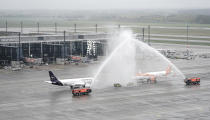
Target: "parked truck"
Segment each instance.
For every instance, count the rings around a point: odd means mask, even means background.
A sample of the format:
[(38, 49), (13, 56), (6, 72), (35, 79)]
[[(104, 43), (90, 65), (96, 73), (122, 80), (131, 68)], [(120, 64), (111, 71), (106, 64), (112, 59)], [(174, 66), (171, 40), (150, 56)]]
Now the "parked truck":
[(195, 77), (193, 78), (187, 78), (183, 81), (187, 84), (185, 85), (200, 85), (200, 78)]
[(92, 92), (91, 88), (77, 88), (72, 90), (72, 94), (75, 96), (87, 95)]

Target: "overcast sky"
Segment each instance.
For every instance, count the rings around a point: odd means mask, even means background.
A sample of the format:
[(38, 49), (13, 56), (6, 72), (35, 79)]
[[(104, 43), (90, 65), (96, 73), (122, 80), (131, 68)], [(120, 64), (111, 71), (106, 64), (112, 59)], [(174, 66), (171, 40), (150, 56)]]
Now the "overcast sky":
[(0, 0), (0, 9), (71, 9), (75, 10), (94, 9), (161, 9), (187, 9), (191, 8), (195, 9), (200, 8), (210, 8), (210, 0)]

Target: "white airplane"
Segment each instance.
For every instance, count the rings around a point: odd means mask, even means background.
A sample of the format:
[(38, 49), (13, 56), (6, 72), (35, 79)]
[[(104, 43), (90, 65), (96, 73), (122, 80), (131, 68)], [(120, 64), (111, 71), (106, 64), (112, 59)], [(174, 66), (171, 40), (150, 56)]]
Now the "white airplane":
[(63, 86), (69, 86), (71, 89), (77, 87), (90, 87), (91, 84), (93, 80), (93, 78), (89, 77), (91, 78), (80, 78), (68, 79), (58, 80), (55, 76), (52, 71), (49, 71), (50, 81), (44, 81), (46, 82), (54, 85)]
[(151, 72), (145, 73), (137, 73), (135, 77), (135, 79), (139, 80), (146, 79), (152, 81), (156, 81), (157, 77), (159, 77), (168, 76), (171, 72), (171, 66), (168, 66), (170, 67), (166, 67), (168, 68), (164, 71)]

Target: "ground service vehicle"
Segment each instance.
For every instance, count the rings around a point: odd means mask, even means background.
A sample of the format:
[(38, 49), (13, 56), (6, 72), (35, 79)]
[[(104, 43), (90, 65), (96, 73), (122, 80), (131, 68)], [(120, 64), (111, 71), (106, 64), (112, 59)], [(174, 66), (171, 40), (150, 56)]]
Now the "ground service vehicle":
[(93, 91), (89, 88), (75, 88), (77, 89), (74, 89), (73, 88), (72, 93), (74, 96), (87, 95)]
[(117, 83), (116, 84), (115, 82), (114, 87), (122, 87), (121, 84)]
[(187, 85), (200, 85), (200, 78), (186, 78), (184, 81), (186, 84)]

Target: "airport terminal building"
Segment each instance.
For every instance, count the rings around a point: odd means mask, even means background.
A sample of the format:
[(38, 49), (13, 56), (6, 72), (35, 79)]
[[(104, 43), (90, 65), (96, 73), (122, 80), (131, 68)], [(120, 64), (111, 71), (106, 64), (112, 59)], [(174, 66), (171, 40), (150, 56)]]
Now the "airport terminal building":
[(3, 65), (7, 65), (11, 63), (11, 61), (22, 61), (26, 58), (41, 58), (43, 63), (51, 63), (57, 59), (55, 58), (67, 58), (70, 56), (78, 56), (92, 58), (97, 58), (97, 56), (102, 56), (106, 54), (105, 52), (107, 35), (105, 34), (72, 34), (64, 32), (66, 33), (59, 35), (40, 35), (42, 34), (34, 35), (27, 35), (18, 33), (14, 34), (14, 33), (10, 36), (4, 36), (0, 37), (0, 64)]

